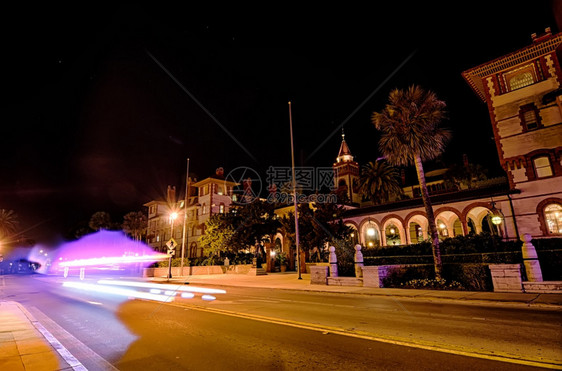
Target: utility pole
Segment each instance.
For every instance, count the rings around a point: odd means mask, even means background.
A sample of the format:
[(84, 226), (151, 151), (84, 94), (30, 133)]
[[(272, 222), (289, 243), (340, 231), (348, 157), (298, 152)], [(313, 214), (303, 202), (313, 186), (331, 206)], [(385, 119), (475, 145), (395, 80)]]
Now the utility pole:
[(298, 216), (298, 208), (296, 186), (295, 167), (294, 154), (293, 135), (292, 120), (291, 103), (289, 100), (289, 110), (290, 128), (291, 146), (292, 168), (293, 191), (294, 203), (295, 229), (295, 236), (297, 259), (297, 264), (298, 280), (302, 279), (301, 274), (301, 260), (299, 244), (299, 239)]
[(184, 199), (184, 218), (182, 238), (181, 260), (180, 264), (181, 268), (180, 269), (181, 275), (183, 275), (184, 260), (186, 240), (187, 236), (187, 221), (188, 217), (187, 212), (188, 201), (189, 183), (189, 158), (187, 158), (186, 182), (186, 187)]

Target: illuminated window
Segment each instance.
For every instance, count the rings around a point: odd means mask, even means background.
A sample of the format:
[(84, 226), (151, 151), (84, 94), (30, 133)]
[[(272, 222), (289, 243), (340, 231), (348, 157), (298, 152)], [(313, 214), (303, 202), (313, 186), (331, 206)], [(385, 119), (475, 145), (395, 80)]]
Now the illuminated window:
[(509, 80), (510, 90), (514, 90), (525, 87), (526, 86), (531, 85), (535, 82), (534, 81), (533, 75), (529, 72), (524, 72), (514, 76), (514, 77)]
[(540, 118), (538, 114), (538, 111), (534, 104), (531, 104), (520, 107), (520, 111), (519, 116), (521, 120), (522, 125), (525, 131), (535, 130), (540, 127)]
[(202, 207), (202, 214), (206, 214), (206, 204), (203, 204)]
[(553, 175), (552, 170), (548, 156), (542, 156), (534, 159), (533, 162), (535, 170), (536, 176), (538, 178), (546, 177), (551, 176)]
[(558, 204), (551, 204), (546, 206), (544, 210), (545, 219), (547, 228), (550, 234), (562, 234), (562, 206)]
[(225, 205), (221, 203), (219, 206), (219, 213), (224, 213), (225, 207)]

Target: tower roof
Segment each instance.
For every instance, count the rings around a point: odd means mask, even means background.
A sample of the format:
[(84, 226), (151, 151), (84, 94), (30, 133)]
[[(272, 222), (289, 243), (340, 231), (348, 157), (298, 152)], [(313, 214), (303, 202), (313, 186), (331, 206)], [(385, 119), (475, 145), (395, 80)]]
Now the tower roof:
[(337, 162), (344, 162), (353, 161), (353, 157), (346, 141), (345, 140), (345, 135), (342, 129), (342, 140), (337, 158)]

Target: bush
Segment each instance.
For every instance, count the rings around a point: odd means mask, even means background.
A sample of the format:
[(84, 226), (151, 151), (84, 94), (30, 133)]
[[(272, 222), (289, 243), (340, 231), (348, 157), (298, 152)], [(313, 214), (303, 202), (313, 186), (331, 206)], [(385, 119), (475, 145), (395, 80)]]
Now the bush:
[(542, 273), (544, 281), (562, 281), (562, 250), (537, 250), (537, 255), (539, 260)]
[(444, 279), (415, 279), (401, 284), (401, 288), (420, 289), (427, 289), (450, 290), (463, 290), (464, 288), (459, 282), (453, 281), (447, 281)]
[(443, 278), (446, 282), (445, 283), (435, 280), (435, 273), (433, 264), (426, 264), (424, 265), (413, 265), (396, 268), (383, 280), (383, 287), (400, 288), (416, 288), (439, 289), (447, 289), (477, 291), (493, 291), (493, 285), (490, 272), (487, 264), (443, 264)]
[(402, 284), (409, 281), (417, 279), (430, 279), (434, 278), (434, 269), (433, 265), (427, 264), (423, 265), (413, 265), (401, 267), (392, 270), (388, 276), (383, 279), (383, 287), (398, 288), (402, 287)]
[[(173, 258), (172, 261), (172, 267), (181, 267), (181, 258)], [(161, 268), (168, 267), (168, 260), (163, 260), (157, 263), (157, 267)], [(188, 266), (190, 265), (190, 261), (188, 259), (184, 258), (184, 266)]]
[(493, 291), (493, 284), (490, 271), (487, 264), (443, 264), (443, 275), (447, 280), (459, 282), (466, 290), (473, 291)]
[(335, 251), (337, 259), (338, 273), (339, 276), (351, 277), (355, 277), (355, 264), (354, 260), (355, 250), (353, 246), (346, 243), (346, 241), (340, 240), (335, 240), (333, 244)]

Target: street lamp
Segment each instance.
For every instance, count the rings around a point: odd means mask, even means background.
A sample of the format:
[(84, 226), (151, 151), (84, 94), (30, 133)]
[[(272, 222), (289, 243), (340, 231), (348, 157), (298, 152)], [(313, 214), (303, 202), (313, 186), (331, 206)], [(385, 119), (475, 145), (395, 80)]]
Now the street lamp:
[(493, 224), (497, 226), (498, 225), (502, 223), (503, 219), (501, 212), (495, 207), (495, 203), (496, 202), (492, 201), (491, 204), (492, 207), (490, 211), (491, 211), (491, 220)]
[[(173, 242), (173, 236), (174, 222), (176, 218), (177, 220), (178, 214), (178, 213), (174, 211), (170, 215), (171, 233), (170, 242), (174, 243)], [(172, 254), (169, 253), (169, 262), (168, 279), (170, 279), (172, 278), (171, 269), (172, 258)]]

